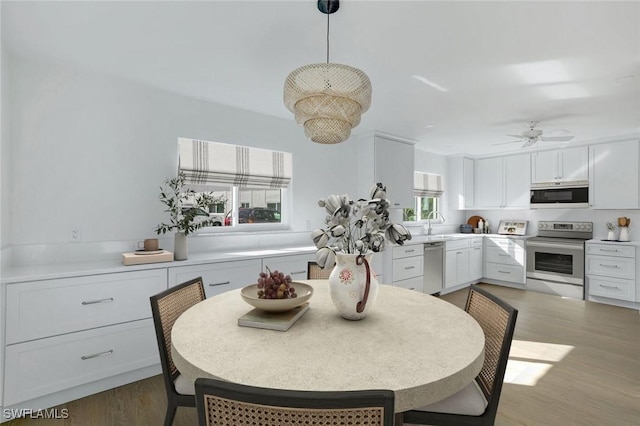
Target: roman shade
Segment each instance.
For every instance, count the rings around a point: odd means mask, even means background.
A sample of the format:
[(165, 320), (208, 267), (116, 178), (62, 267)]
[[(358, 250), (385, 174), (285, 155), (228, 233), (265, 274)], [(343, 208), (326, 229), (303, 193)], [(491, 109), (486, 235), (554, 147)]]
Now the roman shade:
[(179, 138), (179, 171), (185, 173), (187, 184), (268, 188), (284, 188), (288, 186), (292, 176), (292, 153), (282, 152), (250, 147), (184, 138)]
[(442, 177), (441, 175), (418, 172), (414, 172), (414, 196), (426, 197), (434, 197), (441, 196), (443, 193)]

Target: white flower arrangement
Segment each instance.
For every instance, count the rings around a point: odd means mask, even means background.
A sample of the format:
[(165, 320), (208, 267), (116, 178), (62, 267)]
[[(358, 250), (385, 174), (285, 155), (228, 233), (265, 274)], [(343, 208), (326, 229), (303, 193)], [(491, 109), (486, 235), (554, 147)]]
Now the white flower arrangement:
[(411, 234), (403, 225), (391, 223), (389, 219), (389, 203), (386, 199), (386, 188), (382, 183), (378, 183), (371, 188), (368, 200), (362, 199), (355, 201), (350, 199), (348, 195), (330, 195), (325, 199), (318, 201), (319, 206), (325, 208), (327, 215), (325, 221), (327, 229), (317, 229), (313, 231), (311, 237), (318, 250), (316, 254), (316, 261), (321, 268), (332, 268), (335, 264), (336, 252), (355, 254), (365, 254), (371, 251), (376, 252), (384, 250), (387, 239), (398, 245), (402, 245), (407, 240), (411, 240)]

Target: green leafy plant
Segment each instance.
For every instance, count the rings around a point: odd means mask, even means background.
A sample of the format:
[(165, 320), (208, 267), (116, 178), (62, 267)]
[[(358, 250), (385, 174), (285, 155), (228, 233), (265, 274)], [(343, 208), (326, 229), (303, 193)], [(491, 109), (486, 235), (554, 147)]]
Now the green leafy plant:
[[(169, 213), (170, 217), (169, 223), (162, 223), (157, 226), (155, 230), (156, 234), (164, 234), (173, 230), (183, 233), (187, 235), (203, 227), (213, 226), (215, 222), (214, 218), (198, 221), (194, 221), (200, 208), (208, 211), (209, 206), (217, 203), (224, 202), (223, 197), (215, 197), (212, 192), (204, 193), (197, 193), (191, 189), (183, 190), (186, 183), (186, 176), (181, 171), (177, 177), (165, 181), (165, 187), (160, 187), (159, 200), (167, 207), (165, 211)], [(187, 201), (193, 199), (195, 202), (184, 205)]]

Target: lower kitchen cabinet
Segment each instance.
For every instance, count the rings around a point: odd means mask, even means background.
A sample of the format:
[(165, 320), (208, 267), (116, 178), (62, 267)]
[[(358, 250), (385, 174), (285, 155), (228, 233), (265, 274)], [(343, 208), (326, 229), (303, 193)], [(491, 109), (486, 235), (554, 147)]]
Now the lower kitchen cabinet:
[(469, 240), (467, 239), (446, 241), (445, 246), (445, 275), (444, 288), (452, 288), (470, 281), (469, 276)]
[(169, 287), (179, 284), (198, 277), (202, 277), (206, 296), (209, 297), (224, 292), (235, 289), (239, 289), (248, 285), (256, 282), (262, 269), (262, 259), (245, 260), (175, 267), (170, 267), (168, 273)]
[[(51, 406), (120, 385), (141, 379), (160, 372), (158, 351), (149, 300), (150, 296), (167, 289), (166, 268), (14, 283), (6, 285), (5, 313), (4, 380), (2, 407), (26, 405), (30, 409)], [(74, 398), (64, 399), (71, 394)]]
[(640, 302), (637, 296), (636, 279), (638, 275), (636, 269), (639, 265), (636, 258), (637, 254), (637, 248), (631, 245), (591, 243), (587, 241), (586, 246), (585, 266), (587, 293), (588, 300), (628, 307), (638, 307), (629, 303)]
[[(262, 271), (267, 272), (267, 267), (271, 272), (276, 270), (281, 272), (285, 275), (290, 275), (293, 280), (306, 280), (307, 278), (308, 262), (315, 261), (315, 252), (313, 253), (299, 255), (281, 256), (266, 258), (262, 259)], [(246, 283), (250, 284), (251, 282)]]
[(516, 239), (505, 237), (485, 237), (485, 277), (489, 280), (496, 280), (495, 284), (515, 284), (519, 287), (524, 286), (526, 281), (525, 266), (525, 241), (520, 239)]
[(483, 250), (483, 238), (474, 238), (470, 240), (469, 259), (469, 281), (477, 281), (481, 280), (484, 275), (483, 271), (484, 267)]
[(424, 260), (422, 246), (420, 243), (415, 245), (394, 246), (392, 250), (393, 261), (392, 262), (392, 285), (423, 292), (423, 276)]

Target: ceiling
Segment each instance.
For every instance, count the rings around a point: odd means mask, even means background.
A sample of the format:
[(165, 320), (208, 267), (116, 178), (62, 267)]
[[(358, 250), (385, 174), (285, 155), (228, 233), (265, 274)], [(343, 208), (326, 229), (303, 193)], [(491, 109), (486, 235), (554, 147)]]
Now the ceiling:
[[(352, 133), (358, 135), (376, 130), (416, 140), (420, 149), (441, 154), (486, 154), (519, 150), (520, 143), (493, 145), (515, 139), (505, 135), (524, 132), (530, 120), (538, 120), (545, 135), (564, 128), (576, 137), (569, 145), (640, 133), (640, 2), (589, 2), (383, 1), (342, 0), (339, 11), (330, 16), (330, 61), (347, 64), (366, 71), (373, 85), (372, 106)], [(326, 61), (326, 16), (317, 10), (315, 1), (156, 1), (64, 2), (2, 1), (2, 35), (5, 48), (27, 57), (42, 57), (129, 79), (179, 94), (292, 120), (282, 101), (283, 84), (288, 73), (299, 66)], [(425, 83), (425, 79), (448, 90), (443, 92)], [(567, 146), (542, 141), (540, 147)]]

